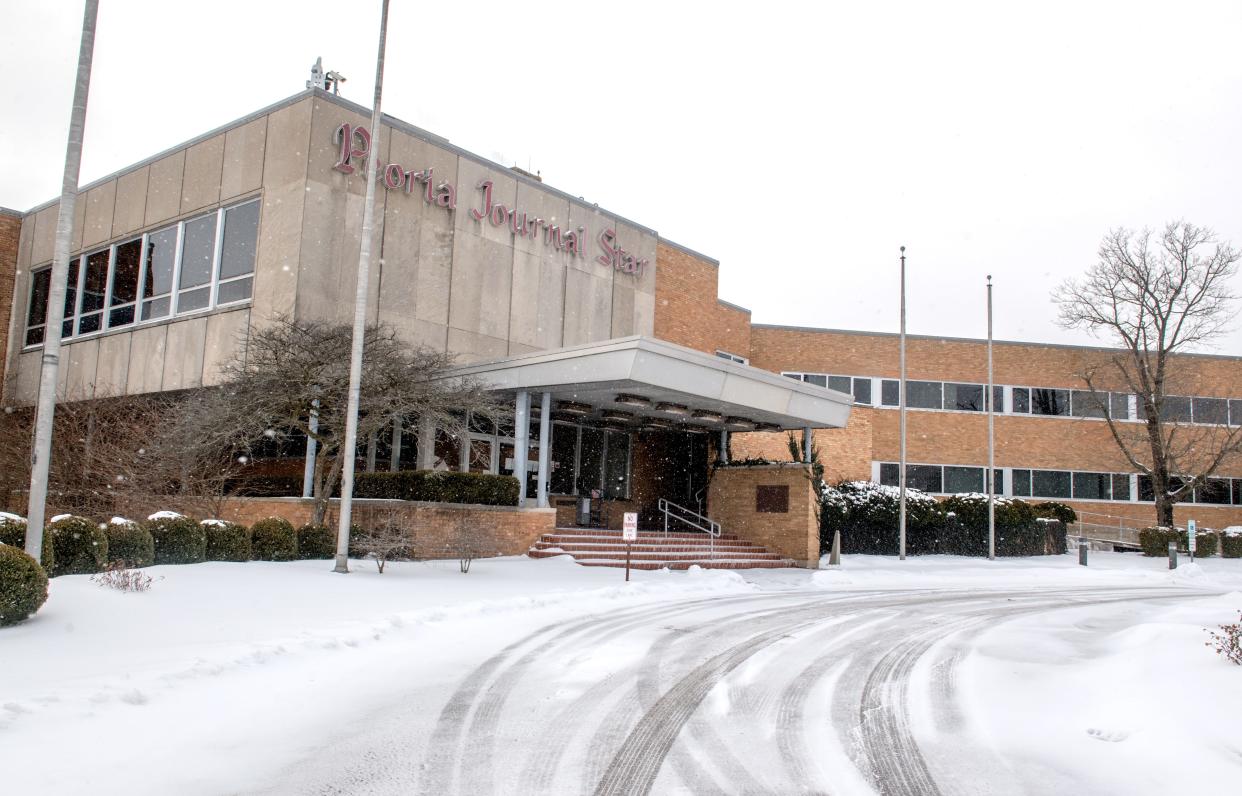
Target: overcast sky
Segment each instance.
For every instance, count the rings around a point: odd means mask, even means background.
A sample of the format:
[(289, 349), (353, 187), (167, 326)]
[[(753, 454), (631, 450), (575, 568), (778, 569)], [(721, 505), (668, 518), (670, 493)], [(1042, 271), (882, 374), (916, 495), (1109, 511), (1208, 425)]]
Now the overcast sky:
[[(659, 231), (662, 236), (721, 260), (720, 297), (752, 309), (754, 322), (897, 331), (898, 246), (908, 246), (910, 333), (983, 337), (985, 274), (995, 275), (997, 338), (1086, 343), (1098, 341), (1056, 328), (1049, 290), (1092, 264), (1100, 237), (1113, 226), (1154, 227), (1184, 217), (1242, 246), (1242, 55), (1242, 4), (1235, 2), (1003, 3), (613, 3), (603, 13), (588, 3), (392, 2), (383, 110), (487, 157), (542, 173), (545, 182)], [(258, 0), (194, 3), (102, 0), (85, 140), (84, 184), (301, 90), (316, 56), (348, 78), (342, 95), (368, 106), (372, 93), (379, 0)], [(0, 0), (0, 143), (0, 205), (23, 210), (58, 196), (82, 13), (79, 1)], [(1235, 330), (1215, 351), (1242, 355), (1242, 331)]]

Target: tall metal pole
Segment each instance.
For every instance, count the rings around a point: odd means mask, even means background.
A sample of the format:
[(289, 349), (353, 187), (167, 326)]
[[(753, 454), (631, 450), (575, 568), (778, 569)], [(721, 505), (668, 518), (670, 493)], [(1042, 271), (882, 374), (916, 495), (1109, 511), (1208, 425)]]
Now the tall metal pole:
[(334, 572), (348, 573), (348, 551), (351, 520), (361, 376), (368, 292), (368, 283), (374, 222), (373, 217), (376, 189), (376, 163), (381, 141), (381, 100), (389, 1), (382, 0), (371, 125), (371, 143), (364, 172), (367, 185), (364, 203), (360, 250), (357, 273), (345, 442), (339, 455), (344, 457), (343, 462), (337, 550)]
[(994, 410), (993, 337), (992, 288), (992, 277), (988, 274), (987, 279), (987, 392), (986, 399), (988, 410), (988, 464), (986, 489), (988, 497), (988, 556), (990, 560), (995, 559), (995, 480), (994, 453)]
[(34, 438), (32, 451), (25, 551), (37, 561), (41, 561), (42, 543), (55, 408), (66, 288), (72, 231), (79, 178), (85, 119), (92, 65), (98, 0), (86, 0), (82, 28), (77, 75), (70, 121), (54, 245), (54, 254), (46, 315)]
[(906, 490), (906, 272), (905, 247), (901, 245), (900, 270), (900, 321), (899, 366), (900, 373), (899, 388), (899, 515), (899, 560), (905, 560), (906, 554), (907, 509)]

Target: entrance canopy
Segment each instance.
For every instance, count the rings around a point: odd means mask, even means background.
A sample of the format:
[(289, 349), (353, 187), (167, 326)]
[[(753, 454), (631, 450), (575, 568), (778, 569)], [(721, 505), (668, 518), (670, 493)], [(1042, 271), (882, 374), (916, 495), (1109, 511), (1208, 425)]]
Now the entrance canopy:
[(551, 393), (554, 414), (569, 414), (607, 424), (648, 426), (696, 431), (768, 431), (844, 427), (853, 401), (849, 394), (827, 389), (657, 339), (635, 336), (578, 346), (542, 351), (453, 369), (449, 377), (475, 377), (503, 394), (516, 397), (521, 393)]

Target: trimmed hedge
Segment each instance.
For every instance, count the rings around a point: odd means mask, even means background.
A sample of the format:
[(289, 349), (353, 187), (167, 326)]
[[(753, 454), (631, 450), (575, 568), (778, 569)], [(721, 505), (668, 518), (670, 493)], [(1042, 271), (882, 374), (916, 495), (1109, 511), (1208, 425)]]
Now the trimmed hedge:
[[(0, 521), (0, 543), (24, 550), (27, 525), (23, 522), (7, 519)], [(41, 557), (41, 565), (45, 572), (51, 572), (54, 567), (54, 546), (52, 542), (50, 530), (45, 527), (43, 534)]]
[(205, 520), (200, 523), (206, 533), (206, 560), (211, 561), (245, 562), (251, 560), (252, 550), (251, 533), (244, 525), (219, 520)]
[(336, 553), (337, 535), (335, 530), (322, 525), (307, 524), (297, 529), (297, 548), (298, 558), (303, 560), (320, 559), (333, 559)]
[(1052, 501), (1047, 501), (1030, 505), (1035, 517), (1054, 519), (1068, 525), (1077, 521), (1077, 514), (1074, 509), (1063, 503)]
[(282, 518), (272, 517), (258, 521), (251, 527), (252, 545), (252, 556), (253, 560), (284, 561), (295, 560), (298, 556), (297, 535), (292, 525)]
[[(1188, 535), (1187, 531), (1162, 527), (1151, 527), (1140, 530), (1139, 541), (1143, 554), (1150, 557), (1168, 557), (1168, 543), (1176, 542), (1178, 552), (1188, 554)], [(1213, 532), (1198, 532), (1196, 536), (1196, 557), (1210, 557), (1216, 554), (1220, 535)]]
[(114, 518), (104, 529), (108, 544), (108, 563), (119, 561), (129, 568), (139, 568), (153, 565), (155, 561), (154, 541), (150, 532), (133, 521), (117, 522), (118, 518)]
[(158, 516), (154, 519), (148, 519), (144, 526), (152, 535), (154, 543), (156, 564), (186, 564), (201, 563), (206, 559), (207, 537), (205, 529), (193, 519), (179, 515), (175, 516)]
[(424, 470), (389, 473), (360, 473), (355, 478), (354, 496), (358, 498), (391, 499), (483, 505), (516, 506), (518, 501), (519, 483), (515, 477), (500, 475)]
[(1242, 558), (1242, 534), (1231, 534), (1226, 532), (1221, 534), (1221, 555), (1225, 558)]
[(48, 595), (48, 577), (36, 561), (19, 548), (5, 544), (0, 544), (0, 626), (12, 625), (22, 621), (36, 612), (46, 600)]
[(51, 534), (54, 551), (54, 565), (51, 577), (76, 574), (92, 574), (102, 571), (108, 562), (108, 541), (104, 532), (92, 521), (84, 517), (70, 516), (51, 523), (48, 527)]
[[(841, 530), (843, 553), (894, 555), (899, 553), (899, 489), (866, 482), (843, 482), (825, 490), (821, 503), (821, 551), (829, 550), (834, 531)], [(909, 555), (934, 554), (985, 556), (988, 551), (988, 498), (981, 494), (954, 495), (940, 502), (921, 491), (907, 488), (907, 529), (906, 550)], [(1030, 556), (1065, 550), (1065, 525), (1055, 520), (1040, 520), (1031, 505), (1017, 499), (995, 498), (994, 503), (997, 556)]]
[(249, 475), (227, 480), (224, 486), (225, 493), (245, 497), (298, 497), (302, 495), (303, 485), (303, 476), (265, 475)]

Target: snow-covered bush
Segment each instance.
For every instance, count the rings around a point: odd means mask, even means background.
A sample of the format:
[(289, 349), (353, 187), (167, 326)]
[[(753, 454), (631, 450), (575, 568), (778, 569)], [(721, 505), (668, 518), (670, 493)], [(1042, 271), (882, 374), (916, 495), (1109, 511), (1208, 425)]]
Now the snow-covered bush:
[(121, 562), (126, 567), (134, 568), (151, 566), (155, 562), (154, 541), (150, 532), (133, 521), (120, 517), (113, 517), (104, 529), (108, 544), (108, 558), (110, 562)]
[(331, 559), (335, 557), (337, 544), (336, 533), (334, 529), (321, 525), (307, 524), (297, 529), (297, 549), (299, 559), (307, 560), (318, 559)]
[[(821, 497), (821, 550), (830, 549), (834, 531), (840, 529), (842, 537), (842, 552), (893, 555), (899, 552), (899, 489), (866, 481), (846, 481), (826, 488)], [(943, 518), (936, 499), (920, 491), (907, 488), (907, 550), (912, 553), (934, 552), (934, 541)]]
[(253, 560), (280, 561), (289, 561), (297, 559), (297, 536), (291, 523), (282, 518), (271, 517), (256, 522), (251, 529)]
[(0, 627), (15, 624), (35, 613), (48, 598), (48, 576), (34, 559), (18, 548), (5, 544), (0, 544)]
[(1242, 526), (1231, 526), (1224, 529), (1221, 534), (1220, 541), (1220, 551), (1223, 558), (1242, 558)]
[(1068, 525), (1077, 521), (1077, 514), (1074, 509), (1063, 503), (1053, 501), (1038, 502), (1031, 506), (1035, 517), (1055, 519)]
[[(1184, 530), (1162, 527), (1151, 527), (1140, 530), (1139, 543), (1144, 555), (1151, 557), (1166, 557), (1168, 553), (1169, 542), (1176, 542), (1176, 549), (1182, 553), (1188, 553), (1188, 533)], [(1200, 531), (1196, 535), (1196, 557), (1211, 557), (1217, 552), (1218, 536), (1213, 532)]]
[[(0, 518), (0, 543), (24, 550), (27, 525), (26, 520), (16, 515), (5, 513)], [(41, 564), (45, 572), (51, 572), (54, 567), (54, 547), (49, 529), (45, 528), (43, 534), (41, 558)]]
[(59, 514), (48, 527), (54, 549), (54, 565), (51, 575), (55, 577), (74, 574), (91, 574), (101, 571), (108, 561), (108, 541), (104, 532), (92, 521), (86, 518)]
[(206, 534), (206, 560), (213, 561), (243, 562), (251, 560), (252, 554), (251, 532), (243, 525), (210, 518), (200, 523)]
[(151, 514), (144, 526), (150, 533), (153, 539), (156, 564), (187, 564), (200, 563), (205, 560), (207, 540), (205, 529), (198, 523), (192, 519), (170, 511), (162, 511)]
[(109, 564), (105, 571), (91, 575), (91, 581), (100, 586), (126, 592), (143, 592), (149, 590), (153, 580), (150, 576), (136, 570), (126, 567), (123, 561), (117, 560)]
[[(966, 555), (986, 555), (988, 551), (988, 495), (979, 493), (952, 495), (940, 505), (947, 519), (939, 543), (939, 552)], [(993, 502), (996, 554), (1000, 556), (1019, 556), (1042, 555), (1046, 552), (1047, 533), (1045, 527), (1036, 521), (1036, 515), (1029, 504), (1017, 499), (994, 497)]]
[(1236, 623), (1220, 625), (1220, 632), (1208, 631), (1210, 635), (1210, 640), (1204, 644), (1210, 647), (1214, 647), (1216, 652), (1232, 663), (1242, 666), (1242, 612), (1240, 612), (1239, 619)]

